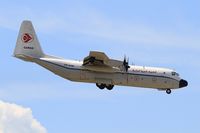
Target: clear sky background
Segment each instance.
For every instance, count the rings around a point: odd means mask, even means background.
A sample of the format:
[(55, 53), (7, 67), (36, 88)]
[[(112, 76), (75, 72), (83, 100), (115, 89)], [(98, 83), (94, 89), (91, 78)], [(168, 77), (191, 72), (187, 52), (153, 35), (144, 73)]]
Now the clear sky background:
[[(25, 0), (5, 1), (1, 0), (0, 3), (0, 71), (0, 132), (5, 133), (12, 129), (14, 133), (18, 132), (23, 133), (20, 127), (28, 128), (23, 132), (74, 133), (167, 133), (200, 133), (200, 91), (199, 84), (200, 74), (199, 70), (200, 66), (199, 58), (200, 50), (200, 1), (196, 0), (142, 0), (138, 1), (132, 0), (61, 0), (51, 1), (47, 0), (35, 1)], [(32, 63), (27, 63), (12, 57), (20, 24), (25, 18), (32, 21), (43, 49), (46, 53), (70, 59), (76, 59), (81, 60), (88, 55), (90, 50), (97, 50), (105, 52), (109, 57), (122, 60), (125, 53), (130, 59), (130, 63), (139, 65), (165, 67), (174, 69), (180, 73), (181, 77), (188, 80), (189, 84), (187, 88), (173, 91), (171, 95), (156, 90), (132, 87), (121, 87), (116, 86), (112, 91), (100, 90), (93, 84), (71, 82), (57, 76), (37, 65)], [(37, 124), (33, 124), (28, 125), (26, 121), (32, 119), (37, 121)], [(16, 104), (18, 113), (13, 114), (15, 106), (11, 108), (9, 107)], [(33, 125), (37, 128), (44, 128), (40, 130), (33, 130)]]

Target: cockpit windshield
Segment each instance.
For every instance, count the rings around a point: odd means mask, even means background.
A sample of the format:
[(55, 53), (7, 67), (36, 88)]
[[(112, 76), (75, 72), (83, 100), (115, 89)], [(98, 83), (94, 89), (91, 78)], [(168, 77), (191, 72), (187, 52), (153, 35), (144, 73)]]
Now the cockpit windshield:
[(172, 72), (172, 76), (179, 76), (179, 74), (175, 72)]

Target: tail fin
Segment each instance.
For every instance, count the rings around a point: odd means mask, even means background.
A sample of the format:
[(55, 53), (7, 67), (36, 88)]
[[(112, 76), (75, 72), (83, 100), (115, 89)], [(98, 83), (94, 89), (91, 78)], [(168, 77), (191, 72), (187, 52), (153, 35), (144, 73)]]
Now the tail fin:
[(31, 59), (38, 58), (40, 58), (44, 56), (44, 54), (40, 46), (40, 44), (37, 37), (33, 26), (31, 22), (32, 21), (23, 21), (20, 28), (16, 45), (14, 52), (14, 56), (21, 59), (28, 61), (31, 61)]

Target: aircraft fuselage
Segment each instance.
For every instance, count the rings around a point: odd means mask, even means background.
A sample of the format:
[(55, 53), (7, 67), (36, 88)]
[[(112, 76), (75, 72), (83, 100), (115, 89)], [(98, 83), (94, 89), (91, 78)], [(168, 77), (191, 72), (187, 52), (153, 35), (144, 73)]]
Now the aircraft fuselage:
[(168, 69), (152, 67), (134, 66), (130, 66), (129, 70), (127, 72), (123, 71), (108, 72), (94, 71), (89, 70), (83, 66), (82, 65), (82, 61), (75, 61), (62, 59), (40, 58), (41, 59), (36, 59), (34, 62), (40, 65), (58, 75), (64, 78), (72, 81), (81, 82), (95, 83), (99, 84), (112, 85), (131, 86), (140, 87), (151, 88), (155, 88), (161, 90), (172, 89), (176, 89), (184, 87), (184, 85), (181, 86), (181, 81), (183, 82), (181, 78), (179, 77), (177, 73), (172, 70)]

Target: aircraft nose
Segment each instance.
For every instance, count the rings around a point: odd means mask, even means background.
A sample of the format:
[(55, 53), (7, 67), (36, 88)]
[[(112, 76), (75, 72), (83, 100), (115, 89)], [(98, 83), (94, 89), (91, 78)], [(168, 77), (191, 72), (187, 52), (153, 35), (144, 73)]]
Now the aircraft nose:
[(182, 88), (188, 86), (188, 82), (186, 80), (182, 79), (179, 81), (179, 88)]

